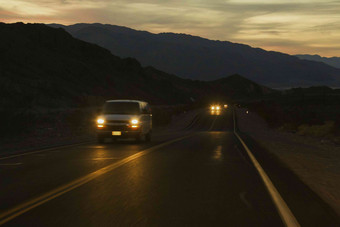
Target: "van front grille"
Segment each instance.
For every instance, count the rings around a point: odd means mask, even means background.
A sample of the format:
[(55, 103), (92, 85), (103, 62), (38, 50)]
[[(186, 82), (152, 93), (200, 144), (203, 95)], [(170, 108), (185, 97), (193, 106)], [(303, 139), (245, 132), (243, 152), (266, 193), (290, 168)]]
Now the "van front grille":
[(123, 123), (127, 124), (130, 122), (127, 120), (107, 120), (107, 123)]
[(124, 125), (107, 125), (106, 127), (105, 125), (105, 130), (112, 131), (127, 131), (131, 130), (128, 126)]

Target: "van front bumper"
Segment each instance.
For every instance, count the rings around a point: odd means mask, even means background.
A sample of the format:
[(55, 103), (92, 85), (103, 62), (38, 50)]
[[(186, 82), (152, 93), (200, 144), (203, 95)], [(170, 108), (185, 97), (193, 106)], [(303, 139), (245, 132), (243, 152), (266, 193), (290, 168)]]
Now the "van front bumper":
[(120, 135), (114, 135), (113, 132), (119, 132), (117, 131), (99, 131), (99, 129), (97, 132), (97, 136), (103, 138), (108, 138), (115, 137), (119, 138), (123, 137), (127, 138), (132, 137), (136, 137), (142, 134), (141, 133), (140, 131), (118, 131), (122, 134)]
[[(140, 127), (133, 129), (135, 128), (131, 128), (128, 126), (116, 126), (108, 125), (110, 126), (105, 126), (102, 128), (97, 128), (97, 136), (102, 138), (106, 138), (119, 137), (117, 138), (124, 137), (139, 137), (137, 136), (141, 135), (141, 129)], [(120, 132), (120, 136), (119, 134)]]

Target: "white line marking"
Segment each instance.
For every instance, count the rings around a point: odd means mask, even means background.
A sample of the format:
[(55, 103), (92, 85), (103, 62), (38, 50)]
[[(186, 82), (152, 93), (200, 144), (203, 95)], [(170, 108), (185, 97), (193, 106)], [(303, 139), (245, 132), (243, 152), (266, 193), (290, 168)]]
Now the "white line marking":
[(196, 122), (199, 117), (199, 114), (196, 114), (191, 122), (185, 127), (184, 128), (184, 129), (192, 127)]
[(18, 157), (34, 154), (40, 153), (42, 152), (51, 151), (59, 149), (63, 149), (71, 147), (76, 146), (92, 143), (93, 142), (83, 142), (85, 143), (80, 143), (68, 145), (61, 146), (49, 148), (35, 151), (29, 152), (13, 155), (8, 156), (4, 157), (0, 157), (0, 160), (4, 160), (13, 158)]
[(193, 126), (197, 123), (200, 118), (200, 115), (199, 114), (195, 115), (197, 116), (192, 123), (192, 125), (191, 123), (189, 128)]
[(0, 213), (0, 225), (1, 225), (30, 210), (64, 194), (72, 190), (81, 186), (90, 181), (119, 167), (154, 151), (158, 149), (176, 142), (195, 135), (194, 133), (188, 135), (169, 141), (163, 143), (141, 151), (135, 154), (116, 162), (98, 170), (75, 180), (67, 184), (61, 186), (38, 197), (34, 198), (2, 213)]
[(0, 164), (0, 166), (15, 166), (23, 164), (21, 163), (2, 163), (4, 164)]
[(243, 192), (239, 194), (240, 198), (247, 207), (247, 208), (251, 209), (252, 207), (252, 206), (247, 200), (245, 196), (246, 194), (246, 192)]
[(213, 121), (211, 127), (207, 130), (210, 131), (211, 131), (214, 125), (217, 118), (217, 115), (216, 115), (214, 120)]
[(245, 149), (249, 157), (253, 163), (265, 185), (271, 197), (273, 202), (277, 209), (280, 216), (284, 223), (287, 227), (299, 227), (300, 225), (291, 211), (288, 206), (279, 193), (273, 184), (270, 179), (249, 149), (245, 143), (236, 131), (235, 110), (236, 109), (233, 109), (234, 131), (234, 133), (241, 143)]
[(96, 161), (104, 160), (108, 160), (121, 159), (117, 157), (110, 157), (106, 158), (96, 158), (90, 159)]

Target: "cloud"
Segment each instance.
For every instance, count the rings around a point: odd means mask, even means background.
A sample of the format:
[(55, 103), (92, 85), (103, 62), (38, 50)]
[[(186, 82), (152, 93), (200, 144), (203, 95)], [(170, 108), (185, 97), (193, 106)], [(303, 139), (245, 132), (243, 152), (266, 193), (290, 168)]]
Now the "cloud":
[(1, 17), (0, 21), (5, 21), (7, 19), (16, 19), (20, 16), (17, 13), (10, 11), (0, 8), (0, 13)]
[(154, 33), (167, 32), (187, 33), (212, 39), (225, 40), (240, 42), (264, 48), (276, 48), (281, 51), (292, 53), (300, 52), (309, 53), (318, 53), (326, 56), (337, 55), (340, 38), (340, 2), (332, 0), (280, 0), (274, 1), (268, 0), (133, 0), (35, 0), (0, 0), (1, 9), (0, 14), (0, 21), (13, 22), (17, 21), (72, 24), (81, 22), (92, 23), (96, 22), (121, 25), (141, 30), (147, 30)]

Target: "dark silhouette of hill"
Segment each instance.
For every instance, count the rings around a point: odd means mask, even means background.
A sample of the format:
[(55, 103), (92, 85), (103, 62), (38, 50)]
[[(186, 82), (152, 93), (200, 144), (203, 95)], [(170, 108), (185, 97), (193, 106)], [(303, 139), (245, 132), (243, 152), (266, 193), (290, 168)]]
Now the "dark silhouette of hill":
[(11, 109), (25, 109), (30, 110), (40, 108), (65, 108), (94, 105), (100, 103), (105, 99), (120, 98), (143, 99), (155, 104), (183, 104), (208, 97), (220, 96), (232, 98), (261, 97), (272, 90), (256, 84), (237, 75), (225, 78), (218, 81), (203, 82), (180, 78), (158, 70), (152, 67), (143, 68), (138, 61), (132, 58), (123, 59), (113, 55), (106, 49), (74, 38), (61, 28), (54, 28), (41, 24), (25, 24), (21, 23), (9, 24), (0, 23), (0, 95), (1, 111), (11, 111)]
[(332, 57), (328, 58), (326, 57), (322, 57), (319, 55), (309, 55), (305, 54), (307, 55), (294, 55), (297, 57), (301, 59), (314, 61), (321, 62), (322, 62), (329, 65), (340, 69), (340, 57)]
[(62, 29), (56, 29), (40, 24), (1, 24), (0, 28), (1, 74), (1, 103), (8, 102), (8, 106), (15, 100), (14, 105), (31, 106), (64, 106), (68, 104), (86, 104), (97, 97), (116, 98), (137, 98), (146, 99), (156, 103), (176, 103), (187, 102), (188, 97), (169, 85), (163, 86), (167, 83), (162, 79), (156, 80), (144, 73), (143, 69), (135, 59), (130, 58), (122, 59), (113, 55), (109, 51), (94, 44), (90, 44), (76, 39)]
[(62, 27), (75, 37), (88, 42), (97, 44), (109, 50), (114, 54), (123, 57), (135, 57), (143, 66), (151, 65), (163, 71), (177, 75), (183, 78), (199, 80), (213, 80), (218, 79), (226, 75), (239, 74), (258, 83), (273, 87), (290, 87), (318, 85), (338, 86), (340, 83), (340, 69), (332, 67), (323, 63), (301, 60), (297, 57), (286, 54), (251, 47), (246, 45), (233, 43), (225, 41), (214, 41), (190, 35), (169, 33), (154, 34), (143, 31), (137, 31), (129, 28), (112, 25), (94, 24), (78, 24), (67, 26), (52, 24), (51, 27)]

